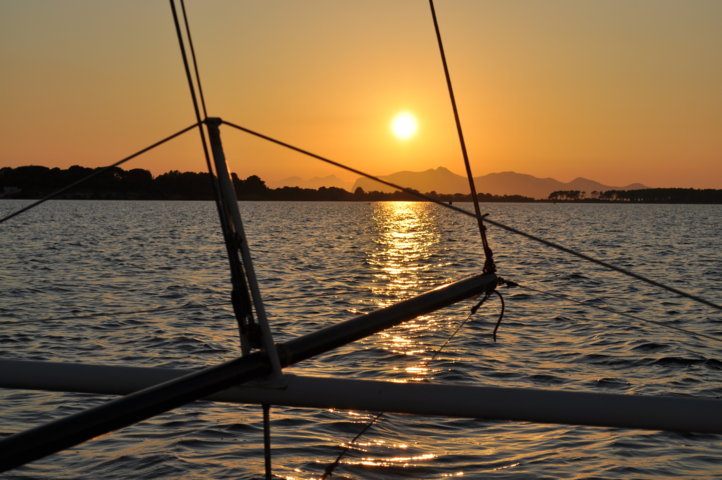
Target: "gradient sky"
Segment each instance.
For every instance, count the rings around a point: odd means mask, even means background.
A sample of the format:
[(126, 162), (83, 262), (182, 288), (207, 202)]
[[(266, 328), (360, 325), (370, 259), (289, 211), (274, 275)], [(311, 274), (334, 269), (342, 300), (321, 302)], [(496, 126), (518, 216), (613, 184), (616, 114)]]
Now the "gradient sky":
[[(722, 187), (722, 0), (553, 1), (437, 0), (436, 6), (475, 176), (509, 170), (567, 181), (579, 176), (618, 186), (640, 181), (650, 186)], [(290, 1), (187, 0), (188, 9), (210, 116), (218, 116), (378, 175), (444, 166), (460, 174), (463, 167), (428, 4), (425, 0), (363, 1), (316, 0)], [(3, 0), (0, 4), (0, 166), (38, 165), (57, 166), (109, 164), (194, 122), (168, 2), (136, 0), (118, 2)], [(222, 136), (231, 168), (243, 177), (256, 173), (271, 183), (290, 176), (353, 176), (225, 128)], [(123, 168), (146, 168), (157, 174), (171, 170), (202, 171), (204, 167), (197, 134), (191, 133)], [(400, 110), (414, 111), (420, 124), (417, 136), (403, 143), (391, 135), (388, 122)]]

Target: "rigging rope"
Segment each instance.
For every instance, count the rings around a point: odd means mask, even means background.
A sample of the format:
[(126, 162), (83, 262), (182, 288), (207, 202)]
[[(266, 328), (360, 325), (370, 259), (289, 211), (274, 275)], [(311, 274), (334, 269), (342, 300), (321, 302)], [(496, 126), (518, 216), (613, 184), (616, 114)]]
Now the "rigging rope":
[[(648, 278), (624, 268), (608, 263), (572, 249), (504, 224), (498, 221), (489, 219), (487, 213), (482, 217), (486, 222), (507, 231), (569, 254), (646, 283), (695, 301), (718, 310), (722, 310), (722, 306), (698, 296), (683, 291)], [(275, 144), (348, 171), (401, 191), (421, 199), (431, 202), (469, 217), (478, 219), (477, 215), (455, 205), (450, 205), (430, 196), (385, 180), (301, 148), (233, 123), (223, 120), (222, 123), (226, 125)]]
[[(715, 341), (722, 342), (721, 338), (702, 333), (689, 330), (660, 322), (647, 319), (624, 312), (620, 312), (610, 308), (586, 303), (561, 294), (539, 289), (501, 278), (499, 278), (499, 285), (504, 285), (508, 287), (520, 287), (528, 290), (558, 298), (581, 306), (596, 309), (642, 322), (648, 323), (667, 328), (690, 335)], [(327, 466), (321, 480), (324, 480), (330, 476), (343, 458), (348, 452), (353, 444), (384, 416), (384, 412), (378, 412), (364, 427), (343, 449), (332, 463)], [(469, 315), (461, 322), (425, 364), (427, 365), (435, 360), (439, 354), (458, 333), (462, 327), (466, 324), (491, 295), (492, 291), (487, 291), (482, 296), (478, 303), (473, 306)], [(501, 303), (501, 311), (493, 331), (492, 336), (495, 342), (498, 329), (501, 323), (505, 309), (505, 301), (499, 290), (492, 290), (499, 296)]]
[(501, 303), (501, 310), (498, 318), (492, 333), (493, 342), (497, 342), (497, 332), (499, 328), (504, 317), (505, 309), (505, 303), (504, 299), (502, 295), (498, 290), (494, 289), (494, 290), (487, 291), (485, 295), (481, 299), (471, 310), (471, 315), (473, 315), (483, 304), (488, 298), (492, 292), (496, 294), (499, 298)]
[[(207, 168), (210, 174), (221, 224), (230, 264), (232, 289), (231, 298), (239, 330), (239, 337), (241, 341), (241, 348), (244, 354), (249, 353), (250, 348), (244, 345), (243, 337), (246, 330), (251, 329), (253, 322), (253, 302), (248, 293), (246, 268), (251, 266), (244, 266), (238, 256), (241, 240), (240, 233), (233, 228), (229, 219), (230, 213), (223, 202), (219, 182), (219, 172), (214, 170), (211, 163), (208, 144), (202, 124), (208, 121), (206, 108), (199, 71), (184, 1), (180, 0), (183, 15), (197, 83), (197, 93), (192, 79), (188, 60), (175, 6), (175, 0), (170, 0), (172, 13), (190, 92), (193, 102), (195, 115), (199, 123), (199, 131)], [(264, 443), (266, 478), (271, 480), (270, 424), (269, 404), (263, 404)], [(201, 120), (197, 95), (200, 97), (204, 116), (202, 123)], [(255, 307), (260, 308), (260, 304)]]
[(339, 454), (333, 462), (327, 466), (320, 480), (326, 480), (328, 477), (333, 475), (333, 472), (338, 465), (342, 459), (348, 452), (351, 446), (373, 426), (384, 414), (384, 412), (377, 412), (371, 420), (371, 421), (366, 424), (362, 430), (358, 432), (356, 436), (349, 442)]
[(264, 456), (265, 478), (267, 480), (272, 480), (271, 445), (270, 413), (270, 406), (267, 402), (262, 404), (263, 416), (263, 427), (264, 449)]
[(577, 300), (566, 295), (553, 292), (547, 290), (539, 289), (505, 279), (499, 278), (499, 284), (511, 287), (520, 287), (532, 291), (553, 297), (588, 308), (595, 309), (628, 318), (629, 319), (670, 329), (692, 336), (706, 339), (722, 343), (722, 338), (717, 337), (707, 334), (686, 329), (661, 322), (644, 318), (625, 312), (621, 312), (611, 308), (598, 305), (589, 304), (584, 301)]
[(457, 132), (461, 149), (468, 181), (483, 247), (485, 255), (485, 261), (483, 269), (483, 273), (488, 273), (492, 274), (496, 272), (496, 267), (493, 258), (493, 253), (489, 245), (486, 233), (486, 226), (484, 225), (477, 194), (461, 123), (456, 102), (449, 70), (446, 58), (433, 0), (429, 0), (429, 4), (434, 25), (437, 41), (442, 62), (447, 86), (454, 116)]
[[(211, 166), (202, 126), (202, 123), (191, 78), (185, 51), (182, 44), (182, 37), (174, 3), (170, 0), (172, 10), (176, 26), (177, 35), (181, 44), (181, 50), (191, 91), (191, 95), (193, 99), (196, 116), (196, 123), (177, 132), (145, 148), (114, 163), (101, 168), (78, 180), (69, 184), (26, 206), (0, 219), (0, 223), (2, 223), (64, 193), (73, 188), (103, 173), (128, 161), (161, 145), (179, 136), (196, 127), (199, 127), (203, 144), (207, 164), (210, 172)], [(195, 61), (195, 55), (193, 52), (193, 58), (200, 90), (200, 79)], [(186, 17), (186, 28), (190, 40), (190, 32)], [(201, 92), (201, 99), (203, 102), (203, 108), (205, 113), (205, 103)], [(183, 11), (185, 16), (185, 8), (183, 5)], [(191, 50), (193, 51), (192, 43)]]
[(187, 38), (191, 54), (191, 56), (195, 74), (196, 83), (198, 87), (198, 91), (204, 119), (208, 118), (203, 90), (200, 78), (196, 55), (195, 54), (194, 44), (192, 38), (185, 6), (185, 0), (181, 0), (181, 8), (183, 16)]
[[(494, 341), (496, 341), (496, 333), (504, 313), (504, 304), (502, 296), (495, 290), (488, 290), (481, 295), (481, 299), (472, 307), (470, 312), (466, 318), (458, 324), (454, 330), (446, 339), (443, 344), (436, 349), (431, 358), (426, 361), (422, 361), (421, 366), (425, 367), (434, 361), (442, 351), (458, 333), (461, 329), (472, 317), (490, 296), (492, 292), (497, 293), (502, 301), (502, 309), (493, 334)], [(377, 412), (374, 416), (354, 438), (348, 443), (344, 447), (334, 461), (327, 466), (320, 480), (325, 480), (330, 476), (332, 476), (333, 472), (343, 458), (348, 452), (353, 444), (384, 416), (384, 412)]]
[(145, 153), (179, 136), (196, 127), (199, 124), (194, 124), (181, 130), (130, 155), (114, 163), (99, 169), (76, 181), (71, 183), (24, 207), (0, 219), (0, 224), (35, 207), (62, 194), (75, 187), (105, 172)]
[[(203, 127), (203, 123), (206, 118), (201, 118), (196, 90), (193, 82), (188, 59), (175, 4), (175, 0), (169, 0), (172, 13), (179, 46), (181, 53), (187, 81), (189, 88), (202, 145), (205, 159), (208, 170), (212, 177), (215, 178), (210, 159), (209, 151)], [(213, 182), (215, 195), (216, 194), (217, 202), (219, 198), (217, 183)]]
[[(248, 329), (247, 325), (253, 324), (252, 318), (252, 302), (248, 293), (244, 269), (238, 257), (239, 244), (241, 240), (231, 226), (230, 213), (223, 202), (219, 184), (218, 172), (214, 171), (210, 158), (208, 142), (203, 127), (203, 122), (210, 126), (208, 118), (201, 119), (196, 89), (193, 80), (174, 0), (169, 0), (178, 42), (181, 53), (187, 81), (193, 104), (195, 116), (198, 121), (199, 133), (207, 169), (210, 175), (213, 193), (230, 265), (232, 286), (231, 299), (238, 325), (241, 347), (244, 354), (249, 353), (250, 348), (245, 346), (244, 335)], [(191, 50), (194, 51), (192, 44), (188, 19), (184, 17)], [(194, 55), (194, 64), (198, 82), (198, 89), (201, 90), (200, 77)], [(202, 106), (205, 110), (205, 101)], [(182, 10), (185, 16), (185, 9)], [(201, 100), (203, 97), (200, 91)]]

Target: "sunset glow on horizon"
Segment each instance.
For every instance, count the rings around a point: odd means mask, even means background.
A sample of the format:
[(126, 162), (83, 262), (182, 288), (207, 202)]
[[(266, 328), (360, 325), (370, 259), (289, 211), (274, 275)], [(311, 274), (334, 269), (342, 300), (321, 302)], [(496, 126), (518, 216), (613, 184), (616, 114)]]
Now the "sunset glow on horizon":
[[(511, 171), (568, 181), (579, 176), (618, 186), (639, 182), (654, 187), (722, 188), (722, 34), (717, 19), (722, 17), (722, 1), (641, 0), (637, 2), (521, 2), (450, 0), (438, 3), (437, 12), (474, 175)], [(403, 170), (421, 171), (442, 166), (462, 175), (464, 169), (428, 5), (414, 1), (340, 3), (329, 0), (281, 3), (189, 0), (187, 6), (209, 113), (373, 174), (384, 175)], [(109, 164), (195, 122), (168, 3), (8, 0), (0, 4), (0, 53), (5, 69), (0, 81), (4, 110), (0, 125), (0, 166), (42, 165), (66, 168), (75, 164), (93, 167)], [(271, 183), (292, 177), (308, 178), (334, 175), (351, 183), (356, 177), (230, 129), (222, 130), (223, 140), (231, 170), (242, 177), (257, 175)], [(123, 168), (145, 168), (157, 175), (171, 170), (203, 171), (204, 163), (198, 135), (189, 133)], [(410, 123), (392, 135), (388, 132), (391, 119), (409, 105), (422, 128), (416, 132)]]

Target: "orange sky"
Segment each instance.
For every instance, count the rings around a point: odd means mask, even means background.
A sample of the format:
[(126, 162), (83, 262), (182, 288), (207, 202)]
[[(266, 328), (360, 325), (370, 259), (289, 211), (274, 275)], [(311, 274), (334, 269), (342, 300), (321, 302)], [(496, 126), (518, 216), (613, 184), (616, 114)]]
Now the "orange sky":
[[(641, 0), (624, 2), (437, 0), (437, 9), (475, 176), (509, 170), (568, 181), (579, 175), (618, 187), (637, 181), (651, 186), (722, 187), (722, 1)], [(219, 116), (377, 175), (444, 166), (460, 174), (463, 168), (428, 5), (421, 0), (369, 1), (187, 1), (210, 116)], [(195, 122), (167, 1), (131, 1), (124, 2), (4, 0), (0, 4), (0, 108), (0, 165), (98, 166), (107, 164)], [(291, 176), (310, 177), (334, 174), (350, 180), (347, 174), (227, 129), (222, 134), (231, 168), (242, 176), (256, 174), (271, 182)], [(156, 174), (170, 170), (199, 171), (204, 169), (197, 134), (191, 134), (124, 167), (149, 169)], [(420, 124), (417, 136), (403, 143), (391, 135), (388, 122), (400, 110), (414, 111)]]

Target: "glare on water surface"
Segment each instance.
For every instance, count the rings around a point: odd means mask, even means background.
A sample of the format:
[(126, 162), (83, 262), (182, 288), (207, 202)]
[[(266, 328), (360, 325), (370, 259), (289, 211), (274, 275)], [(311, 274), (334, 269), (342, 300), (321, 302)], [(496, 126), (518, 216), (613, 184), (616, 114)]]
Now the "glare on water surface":
[[(3, 284), (11, 291), (0, 307), (7, 355), (56, 361), (194, 368), (234, 358), (239, 352), (236, 326), (228, 301), (229, 275), (211, 202), (51, 202), (32, 220), (5, 230)], [(468, 316), (471, 300), (418, 318), (353, 345), (294, 366), (289, 373), (355, 378), (627, 393), (721, 396), (717, 351), (708, 345), (520, 289), (504, 289), (508, 309), (497, 344), (489, 338), (500, 306), (492, 297), (432, 361), (455, 327)], [(241, 205), (272, 328), (281, 342), (480, 272), (482, 257), (476, 226), (431, 204), (418, 202), (334, 203), (247, 202)], [(583, 427), (392, 415), (385, 416), (352, 445), (336, 471), (338, 478), (609, 478), (718, 477), (719, 440), (700, 437)], [(37, 462), (27, 469), (28, 477), (42, 478), (61, 467), (72, 478), (260, 478), (262, 470), (261, 413), (259, 407), (200, 402), (94, 440), (72, 451)], [(494, 217), (611, 260), (639, 264), (651, 275), (681, 281), (705, 277), (710, 289), (719, 284), (719, 208), (712, 206), (495, 205), (486, 205)], [(667, 296), (650, 297), (639, 287), (490, 229), (490, 239), (503, 277), (610, 306), (636, 308), (639, 315), (670, 320), (708, 332), (720, 328), (706, 313)], [(275, 474), (281, 478), (315, 479), (374, 417), (374, 413), (275, 407), (271, 411)], [(89, 395), (2, 391), (4, 432), (17, 431), (105, 400)], [(170, 311), (122, 316), (111, 312), (140, 310), (173, 306)], [(95, 310), (101, 314), (78, 319), (60, 319)], [(667, 244), (687, 245), (688, 256)], [(662, 228), (672, 239), (656, 235)]]

